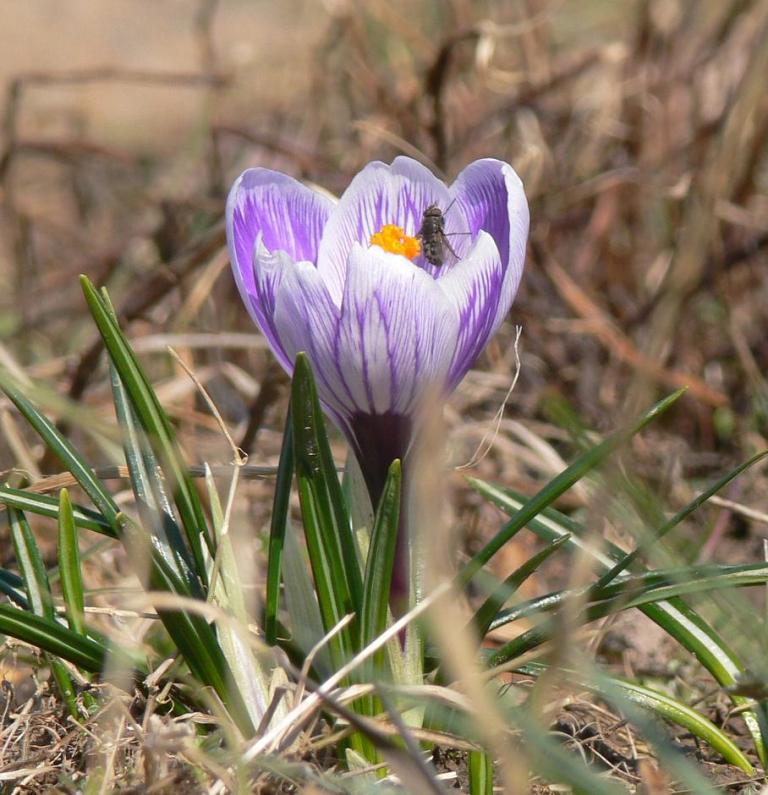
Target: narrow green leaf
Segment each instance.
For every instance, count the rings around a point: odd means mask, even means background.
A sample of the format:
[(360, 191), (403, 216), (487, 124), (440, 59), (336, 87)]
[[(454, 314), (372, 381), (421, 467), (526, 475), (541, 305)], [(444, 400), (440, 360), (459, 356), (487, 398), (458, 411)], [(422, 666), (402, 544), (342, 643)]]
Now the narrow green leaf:
[(87, 277), (81, 276), (81, 285), (88, 305), (112, 361), (130, 397), (132, 405), (144, 430), (157, 448), (168, 480), (172, 485), (174, 498), (192, 554), (198, 575), (204, 574), (205, 566), (201, 538), (205, 540), (213, 554), (212, 540), (209, 536), (202, 506), (187, 468), (183, 462), (172, 426), (156, 395), (115, 319), (110, 307), (97, 292)]
[(471, 795), (492, 795), (493, 791), (493, 760), (486, 752), (478, 750), (469, 752), (468, 757), (469, 791)]
[[(180, 608), (174, 609), (163, 608), (156, 610), (165, 628), (195, 677), (202, 684), (212, 687), (219, 696), (241, 730), (249, 737), (254, 729), (241, 695), (231, 686), (232, 678), (224, 655), (218, 642), (214, 628), (200, 614)], [(174, 564), (165, 559), (155, 547), (151, 546), (145, 534), (122, 514), (118, 517), (129, 554), (137, 560), (150, 560), (149, 575), (149, 587), (158, 591), (188, 596), (187, 585), (176, 572)]]
[(139, 424), (122, 380), (114, 365), (110, 362), (110, 376), (116, 415), (123, 434), (123, 449), (136, 502), (144, 527), (149, 532), (152, 544), (160, 555), (173, 567), (185, 586), (185, 595), (197, 598), (206, 598), (201, 583), (206, 577), (205, 569), (195, 574), (190, 556), (169, 500), (163, 486), (163, 475), (152, 450), (148, 443), (145, 432)]
[[(30, 604), (34, 613), (53, 623), (57, 621), (52, 596), (45, 568), (31, 530), (23, 514), (16, 509), (9, 509), (11, 533), (18, 563), (26, 588)], [(61, 660), (54, 656), (48, 655), (48, 662), (59, 692), (71, 715), (76, 719), (80, 718), (75, 689), (69, 673)]]
[(459, 584), (464, 585), (520, 530), (572, 486), (605, 460), (613, 452), (668, 409), (684, 394), (685, 390), (679, 390), (656, 404), (629, 428), (616, 433), (577, 458), (570, 466), (554, 478), (516, 512), (509, 523), (468, 562), (459, 574)]
[(77, 533), (70, 499), (67, 489), (62, 489), (60, 493), (60, 503), (58, 529), (58, 552), (61, 587), (70, 629), (81, 634), (85, 634), (84, 612), (85, 604)]
[[(498, 614), (490, 624), (494, 629), (543, 609), (552, 612), (570, 600), (583, 600), (587, 605), (577, 619), (580, 626), (624, 610), (636, 607), (641, 608), (669, 601), (683, 595), (702, 592), (709, 593), (719, 589), (763, 585), (768, 582), (768, 564), (742, 564), (725, 566), (717, 565), (701, 566), (658, 572), (651, 572), (628, 579), (607, 588), (590, 588), (552, 593)], [(489, 659), (491, 665), (498, 665), (529, 652), (548, 640), (558, 629), (557, 621), (546, 619), (496, 650)], [(676, 624), (668, 622), (665, 628), (675, 637)]]
[[(624, 699), (669, 722), (680, 726), (708, 744), (730, 764), (734, 765), (750, 775), (754, 772), (753, 767), (744, 754), (728, 736), (703, 715), (679, 700), (637, 683), (604, 675), (588, 676), (580, 675), (575, 672), (558, 669), (558, 674), (564, 674), (569, 680), (615, 704), (620, 711), (626, 705)], [(522, 666), (517, 672), (536, 677), (548, 670), (548, 666), (537, 663), (530, 663)], [(622, 698), (616, 699), (617, 693)]]
[(19, 568), (33, 613), (51, 620), (55, 618), (52, 597), (47, 577), (46, 570), (30, 528), (22, 512), (15, 509), (9, 509), (9, 514), (11, 537)]
[(277, 633), (281, 574), (283, 551), (285, 543), (291, 487), (294, 469), (293, 427), (290, 403), (289, 404), (284, 430), (276, 480), (269, 536), (264, 622), (265, 641), (270, 645), (277, 644)]
[[(401, 486), (401, 462), (397, 459), (390, 465), (375, 518), (370, 542), (365, 571), (360, 646), (365, 647), (385, 630), (389, 605), (389, 593), (399, 527)], [(385, 650), (381, 649), (377, 659), (379, 665), (383, 664), (385, 657)]]
[[(362, 578), (356, 557), (355, 542), (327, 437), (310, 365), (305, 355), (298, 354), (295, 365), (291, 393), (291, 408), (293, 424), (294, 461), (306, 541), (324, 627), (327, 632), (349, 613), (360, 615), (362, 600)], [(334, 637), (329, 645), (335, 664), (341, 664), (357, 646), (358, 629), (352, 625)]]
[(475, 614), (472, 620), (478, 640), (482, 640), (485, 636), (494, 619), (504, 603), (513, 596), (522, 584), (553, 554), (571, 539), (569, 534), (553, 541), (550, 545), (534, 555), (526, 561), (504, 580), (495, 592), (488, 597)]
[(707, 564), (663, 570), (655, 570), (620, 578), (618, 582), (602, 587), (597, 583), (578, 589), (555, 591), (521, 603), (511, 608), (500, 611), (494, 616), (489, 628), (495, 629), (518, 620), (542, 613), (550, 613), (559, 608), (569, 599), (578, 599), (586, 604), (590, 620), (594, 620), (615, 612), (689, 594), (739, 587), (761, 585), (768, 581), (768, 565), (763, 563), (751, 564)]
[(708, 744), (724, 758), (726, 762), (738, 767), (748, 774), (752, 775), (753, 767), (743, 753), (728, 736), (704, 716), (680, 701), (641, 685), (621, 680), (615, 680), (617, 685), (631, 701), (663, 718), (684, 728)]
[[(640, 610), (696, 657), (723, 687), (733, 687), (745, 667), (715, 630), (679, 598), (674, 598), (640, 606)], [(587, 551), (604, 569), (609, 569), (626, 555), (624, 551), (609, 542), (603, 542), (603, 551), (598, 551), (583, 542), (579, 536), (588, 537), (588, 531), (580, 524), (551, 508), (546, 508), (539, 517), (527, 521), (527, 527), (541, 538), (550, 541), (568, 534), (573, 534), (567, 545)], [(768, 713), (763, 705), (758, 705), (755, 711), (745, 711), (742, 715), (753, 739), (762, 764), (768, 764), (768, 748), (763, 738), (768, 738)], [(471, 484), (510, 516), (516, 515), (526, 502), (525, 498), (512, 492), (475, 480)], [(732, 701), (739, 706), (748, 703), (745, 697), (731, 694)]]
[(119, 510), (116, 504), (102, 482), (76, 449), (58, 430), (52, 422), (34, 407), (4, 373), (0, 369), (0, 386), (20, 412), (40, 436), (50, 450), (54, 453), (82, 487), (109, 525), (114, 528)]
[[(35, 493), (21, 489), (15, 489), (0, 483), (0, 503), (26, 512), (58, 519), (59, 511), (59, 503), (57, 499), (48, 495)], [(117, 537), (115, 528), (99, 513), (75, 504), (73, 508), (73, 517), (76, 525), (83, 528), (90, 529), (113, 538)]]
[(25, 595), (24, 586), (24, 581), (17, 575), (13, 572), (4, 569), (0, 569), (0, 592), (4, 593), (11, 600), (19, 607), (25, 610), (31, 610), (30, 604)]
[(35, 646), (51, 654), (66, 660), (84, 670), (99, 674), (103, 669), (108, 649), (105, 645), (92, 638), (81, 635), (47, 618), (7, 605), (0, 605), (0, 632)]
[(756, 463), (764, 459), (768, 454), (768, 450), (764, 450), (732, 470), (709, 487), (644, 540), (631, 552), (627, 554), (598, 579), (597, 586), (607, 585), (629, 566), (642, 554), (677, 526), (735, 478)]

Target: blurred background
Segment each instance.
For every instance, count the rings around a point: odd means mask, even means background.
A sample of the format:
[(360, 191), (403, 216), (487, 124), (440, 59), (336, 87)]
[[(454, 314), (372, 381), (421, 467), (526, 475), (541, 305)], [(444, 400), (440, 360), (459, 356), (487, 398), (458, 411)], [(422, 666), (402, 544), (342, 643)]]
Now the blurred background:
[[(4, 0), (0, 12), (0, 365), (35, 383), (34, 396), (99, 463), (115, 463), (118, 450), (105, 367), (77, 282), (79, 272), (106, 287), (165, 404), (177, 421), (191, 461), (230, 462), (229, 450), (194, 385), (165, 350), (171, 343), (209, 390), (252, 463), (275, 463), (285, 414), (287, 383), (236, 296), (223, 245), (222, 212), (228, 185), (246, 166), (268, 165), (339, 194), (365, 162), (408, 153), (450, 180), (476, 157), (492, 156), (511, 161), (525, 182), (532, 213), (530, 253), (521, 291), (506, 325), (453, 397), (447, 412), (450, 465), (465, 464), (491, 429), (516, 369), (514, 324), (521, 324), (521, 375), (489, 451), (472, 472), (529, 493), (572, 457), (586, 428), (606, 432), (662, 395), (687, 385), (689, 395), (631, 446), (631, 469), (662, 507), (682, 504), (698, 486), (768, 443), (768, 158), (768, 3), (763, 0), (388, 0), (384, 2), (225, 0)], [(701, 512), (680, 548), (684, 558), (750, 560), (762, 555), (768, 498), (759, 470), (742, 477), (722, 501)], [(34, 481), (59, 469), (6, 406), (0, 403), (0, 470), (21, 465)], [(498, 513), (469, 494), (459, 474), (454, 476), (456, 520), (470, 548), (499, 523)], [(270, 510), (270, 484), (256, 483), (240, 509), (247, 528), (262, 528)], [(589, 507), (587, 491), (573, 490), (561, 507)], [(501, 568), (515, 566), (515, 549)]]

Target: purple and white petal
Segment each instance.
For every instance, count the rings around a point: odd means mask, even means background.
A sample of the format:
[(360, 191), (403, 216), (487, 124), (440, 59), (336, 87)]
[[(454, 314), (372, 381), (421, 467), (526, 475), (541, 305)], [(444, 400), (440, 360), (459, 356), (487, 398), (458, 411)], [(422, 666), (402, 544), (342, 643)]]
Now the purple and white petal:
[(487, 231), (496, 242), (504, 269), (512, 271), (512, 283), (505, 285), (510, 302), (516, 291), (522, 274), (529, 223), (529, 212), (521, 181), (513, 169), (506, 163), (493, 159), (481, 159), (467, 166), (459, 175), (451, 187), (451, 193), (460, 207), (473, 235), (482, 230)]
[(459, 333), (447, 381), (449, 391), (455, 387), (472, 365), (508, 312), (512, 298), (505, 298), (505, 281), (509, 276), (504, 270), (497, 246), (491, 236), (481, 230), (469, 255), (450, 269), (437, 283), (458, 314)]
[(283, 367), (289, 368), (291, 364), (281, 344), (273, 323), (275, 293), (286, 267), (295, 260), (316, 261), (319, 242), (326, 220), (335, 204), (329, 199), (305, 187), (291, 177), (263, 168), (246, 170), (235, 182), (228, 196), (226, 211), (227, 240), (234, 276), (242, 298), (252, 317), (268, 339)]
[(397, 157), (390, 166), (378, 160), (368, 164), (353, 180), (342, 196), (328, 221), (320, 244), (318, 267), (335, 298), (341, 300), (348, 258), (355, 244), (368, 245), (372, 235), (380, 230), (384, 224), (393, 224), (402, 227), (406, 233), (413, 236), (419, 231), (424, 211), (430, 204), (436, 204), (445, 210), (450, 202), (450, 195), (446, 186), (425, 167), (416, 161), (406, 157)]
[(286, 273), (295, 266), (293, 260), (285, 252), (278, 250), (272, 253), (263, 246), (260, 232), (254, 246), (252, 257), (252, 266), (248, 272), (249, 280), (237, 278), (237, 274), (246, 271), (233, 266), (236, 274), (236, 283), (242, 299), (252, 318), (264, 335), (283, 368), (290, 372), (292, 368), (292, 359), (285, 349), (274, 322), (274, 314), (277, 293)]
[(327, 221), (335, 205), (328, 197), (308, 188), (289, 176), (262, 167), (245, 170), (235, 182), (228, 196), (226, 211), (227, 231), (231, 260), (236, 272), (248, 285), (252, 253), (259, 233), (267, 251), (284, 251), (295, 261), (316, 262), (320, 240)]
[(335, 416), (350, 414), (350, 407), (354, 405), (349, 389), (345, 383), (340, 361), (336, 353), (339, 335), (340, 314), (316, 268), (308, 262), (294, 263), (285, 273), (277, 293), (274, 311), (274, 326), (291, 364), (287, 369), (290, 375), (297, 354), (305, 351), (311, 362), (320, 398), (326, 406), (334, 410)]
[(408, 414), (415, 410), (422, 396), (433, 386), (441, 390), (446, 382), (458, 336), (458, 314), (436, 282), (426, 273), (401, 256), (388, 253), (377, 247), (354, 246), (349, 257), (339, 330), (340, 334), (336, 355), (344, 365), (344, 381), (349, 387), (357, 412), (380, 415), (385, 413)]

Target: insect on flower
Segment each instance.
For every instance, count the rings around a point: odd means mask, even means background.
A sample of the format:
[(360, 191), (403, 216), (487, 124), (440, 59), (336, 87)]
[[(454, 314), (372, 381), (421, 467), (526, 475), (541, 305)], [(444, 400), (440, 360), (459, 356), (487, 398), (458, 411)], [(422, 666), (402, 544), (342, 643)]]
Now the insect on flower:
[[(456, 200), (455, 197), (444, 213), (437, 204), (430, 204), (423, 213), (421, 226), (416, 236), (422, 243), (424, 257), (432, 265), (438, 267), (442, 266), (446, 258), (445, 252), (446, 248), (452, 256), (454, 261), (458, 261), (459, 257), (451, 245), (445, 230), (445, 217)], [(455, 232), (451, 234), (471, 234), (468, 232)]]

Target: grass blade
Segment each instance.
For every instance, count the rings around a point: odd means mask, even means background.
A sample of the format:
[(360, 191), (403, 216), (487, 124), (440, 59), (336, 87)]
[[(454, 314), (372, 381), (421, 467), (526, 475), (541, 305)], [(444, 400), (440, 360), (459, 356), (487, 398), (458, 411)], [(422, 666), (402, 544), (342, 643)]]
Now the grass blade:
[[(123, 382), (115, 367), (110, 363), (110, 376), (116, 415), (123, 434), (123, 449), (136, 502), (144, 527), (149, 531), (152, 544), (160, 555), (174, 568), (179, 578), (185, 585), (185, 595), (204, 599), (201, 578), (193, 571), (193, 564), (172, 508), (162, 485), (162, 474), (142, 427), (138, 423)], [(201, 576), (205, 579), (205, 570)]]
[[(698, 659), (720, 685), (726, 688), (734, 687), (746, 668), (715, 630), (678, 597), (639, 606), (639, 609)], [(550, 541), (568, 534), (572, 536), (567, 546), (587, 550), (603, 568), (608, 570), (626, 555), (624, 551), (607, 542), (603, 544), (605, 552), (599, 552), (584, 544), (579, 536), (588, 536), (587, 530), (580, 524), (551, 508), (546, 508), (540, 516), (527, 522), (527, 527), (541, 538)], [(755, 744), (762, 765), (768, 764), (768, 747), (764, 738), (768, 738), (768, 714), (763, 705), (758, 705), (755, 711), (747, 710), (742, 715)], [(477, 480), (470, 480), (473, 486), (509, 515), (516, 515), (526, 502), (524, 497)], [(741, 707), (749, 702), (745, 697), (730, 693), (731, 700)]]
[[(291, 407), (293, 423), (294, 461), (306, 541), (325, 630), (330, 631), (346, 614), (355, 613), (359, 616), (362, 599), (362, 578), (355, 554), (355, 544), (335, 467), (333, 463), (310, 365), (305, 355), (299, 354), (296, 359), (291, 394)], [(331, 640), (329, 646), (336, 665), (341, 665), (357, 645), (356, 637), (359, 633), (352, 624)]]
[(157, 447), (168, 481), (172, 484), (174, 498), (194, 561), (196, 573), (205, 581), (205, 564), (201, 539), (205, 539), (213, 555), (212, 539), (208, 535), (206, 520), (200, 500), (188, 471), (183, 462), (172, 426), (156, 395), (115, 319), (110, 306), (98, 293), (87, 277), (82, 276), (80, 281), (89, 309), (98, 328), (111, 359), (124, 385), (144, 431)]
[(62, 489), (60, 493), (60, 504), (58, 528), (58, 548), (59, 570), (62, 593), (70, 629), (80, 634), (85, 634), (84, 610), (85, 604), (77, 533), (70, 499), (67, 489)]
[(472, 620), (478, 639), (483, 639), (502, 606), (508, 599), (512, 597), (527, 578), (537, 571), (541, 564), (570, 540), (570, 535), (566, 535), (558, 539), (555, 539), (550, 545), (531, 557), (503, 581), (494, 593), (490, 595), (475, 614)]
[(685, 390), (679, 390), (657, 403), (636, 421), (630, 428), (619, 431), (577, 458), (574, 462), (552, 480), (517, 510), (510, 522), (467, 563), (460, 573), (458, 579), (460, 585), (466, 585), (479, 570), (520, 530), (532, 519), (534, 519), (556, 499), (592, 470), (603, 462), (613, 452), (668, 409), (684, 394)]
[[(43, 494), (39, 494), (21, 489), (15, 489), (0, 483), (0, 503), (10, 507), (14, 507), (25, 512), (58, 519), (59, 513), (59, 502), (56, 498)], [(92, 530), (113, 538), (117, 538), (115, 527), (108, 522), (101, 514), (73, 503), (72, 507), (73, 517), (76, 526)]]
[(764, 450), (729, 472), (700, 494), (659, 528), (642, 541), (633, 551), (627, 554), (598, 579), (597, 586), (607, 585), (636, 560), (641, 554), (649, 549), (652, 544), (656, 543), (682, 522), (715, 494), (742, 473), (756, 463), (764, 459), (768, 454), (768, 450)]
[(7, 605), (0, 605), (0, 633), (6, 634), (39, 648), (51, 654), (66, 660), (85, 671), (99, 673), (103, 670), (108, 650), (106, 645), (92, 638), (81, 635), (47, 618)]
[[(361, 621), (361, 648), (367, 645), (385, 630), (389, 603), (389, 589), (395, 557), (395, 551), (399, 526), (401, 482), (401, 462), (396, 459), (390, 466), (374, 521), (365, 570), (363, 603)], [(383, 648), (380, 657), (384, 658)]]
[[(21, 574), (25, 584), (30, 604), (34, 613), (52, 623), (56, 623), (56, 618), (51, 591), (44, 565), (30, 528), (23, 514), (16, 509), (9, 509), (9, 514), (12, 539)], [(48, 660), (53, 678), (70, 714), (75, 720), (80, 718), (75, 687), (67, 669), (57, 656), (48, 655)]]
[(468, 759), (469, 791), (471, 795), (492, 795), (493, 791), (493, 760), (486, 752), (477, 750), (479, 751), (469, 751)]
[(51, 421), (37, 410), (37, 409), (0, 370), (0, 386), (20, 412), (45, 442), (46, 446), (51, 450), (78, 482), (110, 526), (114, 528), (117, 526), (118, 507), (101, 481), (73, 445), (62, 435)]
[(270, 528), (268, 551), (267, 574), (265, 593), (265, 608), (264, 629), (266, 644), (273, 645), (277, 644), (277, 634), (280, 586), (283, 551), (285, 544), (291, 486), (294, 468), (293, 433), (291, 408), (289, 403), (278, 466)]
[(4, 594), (20, 608), (24, 610), (31, 610), (30, 604), (24, 593), (24, 583), (22, 579), (13, 572), (4, 569), (0, 569), (0, 592)]

